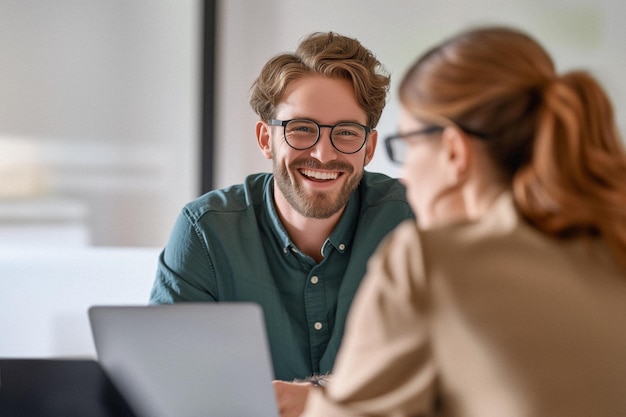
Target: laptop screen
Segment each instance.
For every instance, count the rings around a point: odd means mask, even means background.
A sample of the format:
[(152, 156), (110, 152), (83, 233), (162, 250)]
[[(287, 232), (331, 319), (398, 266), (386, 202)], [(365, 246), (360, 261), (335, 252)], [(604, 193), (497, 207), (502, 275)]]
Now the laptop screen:
[(89, 309), (89, 317), (99, 362), (122, 394), (140, 417), (189, 417), (208, 416), (231, 417), (260, 416), (277, 417), (278, 413), (272, 385), (272, 368), (262, 309), (258, 305), (250, 303), (180, 303), (169, 305), (130, 306), (94, 306)]

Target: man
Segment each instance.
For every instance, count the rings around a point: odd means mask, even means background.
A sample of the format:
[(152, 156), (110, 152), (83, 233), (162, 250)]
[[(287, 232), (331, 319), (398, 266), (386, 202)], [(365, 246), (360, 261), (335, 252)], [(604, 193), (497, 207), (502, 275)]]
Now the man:
[[(413, 217), (402, 185), (385, 175), (365, 172), (364, 168), (373, 157), (378, 135), (375, 129), (387, 98), (389, 79), (374, 56), (356, 40), (330, 32), (313, 34), (302, 41), (295, 53), (277, 55), (266, 64), (252, 87), (251, 106), (260, 118), (256, 125), (257, 142), (262, 154), (273, 162), (273, 174), (265, 173), (248, 176), (243, 184), (207, 193), (184, 207), (176, 222), (170, 240), (161, 255), (151, 298), (151, 303), (170, 303), (182, 301), (251, 301), (261, 305), (264, 310), (276, 379), (286, 381), (330, 373), (342, 338), (346, 315), (366, 268), (366, 262), (384, 236), (402, 221)], [(309, 385), (276, 382), (275, 387), (282, 415), (297, 415), (304, 403)]]

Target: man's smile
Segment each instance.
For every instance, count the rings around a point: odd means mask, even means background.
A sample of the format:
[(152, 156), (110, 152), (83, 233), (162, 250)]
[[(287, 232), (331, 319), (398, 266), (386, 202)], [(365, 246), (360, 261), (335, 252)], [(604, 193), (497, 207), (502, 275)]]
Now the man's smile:
[(304, 176), (310, 179), (322, 181), (334, 180), (338, 178), (342, 173), (335, 171), (331, 172), (327, 171), (320, 171), (309, 169), (300, 169), (299, 172)]

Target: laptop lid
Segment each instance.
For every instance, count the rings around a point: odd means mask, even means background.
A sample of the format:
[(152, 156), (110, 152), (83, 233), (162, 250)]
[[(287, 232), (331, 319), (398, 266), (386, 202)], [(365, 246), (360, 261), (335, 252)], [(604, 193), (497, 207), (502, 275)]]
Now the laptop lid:
[(92, 306), (88, 312), (96, 350), (99, 362), (139, 417), (244, 417), (248, 416), (277, 417), (278, 413), (272, 385), (273, 374), (262, 310), (258, 305), (250, 303), (180, 303), (169, 305), (125, 306)]

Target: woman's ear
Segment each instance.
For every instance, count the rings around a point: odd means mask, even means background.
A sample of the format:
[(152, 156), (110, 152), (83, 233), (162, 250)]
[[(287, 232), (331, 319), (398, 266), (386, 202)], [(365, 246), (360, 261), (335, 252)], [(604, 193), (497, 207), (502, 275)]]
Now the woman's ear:
[(445, 158), (446, 172), (447, 181), (454, 185), (458, 184), (464, 180), (468, 174), (472, 156), (472, 150), (470, 140), (466, 134), (462, 130), (455, 126), (449, 126), (444, 129), (441, 139), (443, 147), (443, 158)]
[(264, 156), (268, 159), (272, 159), (272, 157), (270, 127), (265, 121), (259, 120), (256, 124), (256, 131), (257, 141), (260, 149)]

